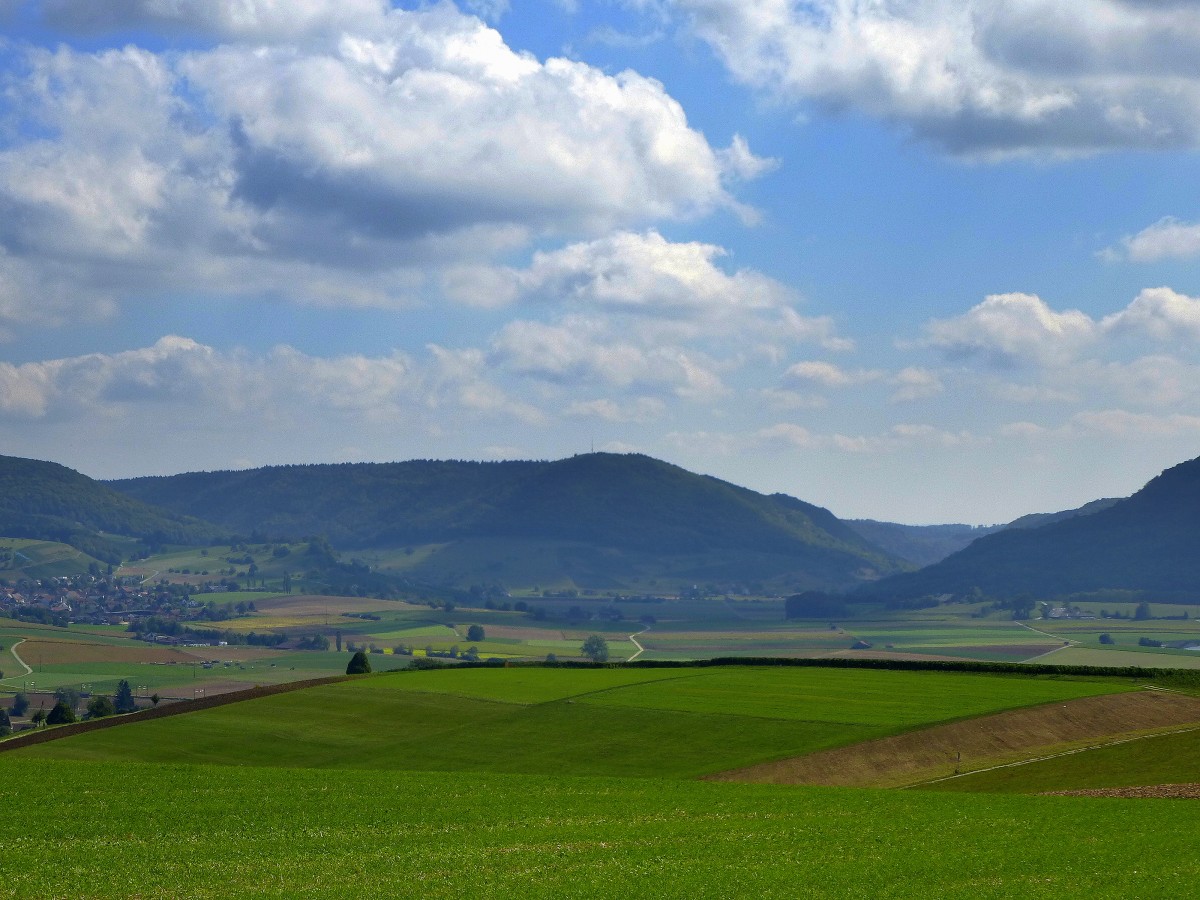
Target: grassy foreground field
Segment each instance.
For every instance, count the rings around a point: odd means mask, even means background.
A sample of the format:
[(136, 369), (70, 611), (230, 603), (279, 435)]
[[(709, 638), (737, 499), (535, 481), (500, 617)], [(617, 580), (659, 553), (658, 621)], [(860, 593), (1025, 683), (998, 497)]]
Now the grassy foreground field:
[(369, 676), (87, 733), (0, 753), (0, 800), (10, 812), (0, 819), (0, 897), (342, 897), (357, 890), (375, 895), (567, 897), (609, 895), (668, 897), (1171, 897), (1189, 894), (1200, 873), (1192, 842), (1200, 822), (1200, 806), (1178, 801), (1137, 801), (705, 782), (696, 777), (747, 764), (808, 753), (1014, 709), (1051, 708), (1135, 696), (1131, 679), (847, 669), (723, 666), (703, 668), (493, 668), (411, 671)]
[(718, 897), (1168, 897), (1189, 895), (1200, 874), (1192, 840), (1200, 826), (1200, 806), (1180, 802), (1095, 800), (790, 788), (670, 781), (423, 773), (75, 763), (9, 759), (0, 764), (0, 796), (7, 809), (29, 812), (0, 818), (0, 897), (343, 897), (359, 891), (372, 895), (571, 897), (591, 896)]

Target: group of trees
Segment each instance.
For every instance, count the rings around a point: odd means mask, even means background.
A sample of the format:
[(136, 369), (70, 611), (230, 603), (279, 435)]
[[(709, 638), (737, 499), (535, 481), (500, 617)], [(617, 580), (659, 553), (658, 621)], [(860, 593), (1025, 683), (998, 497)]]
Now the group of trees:
[[(82, 699), (79, 691), (69, 687), (61, 687), (55, 690), (55, 705), (48, 711), (41, 707), (30, 716), (33, 726), (70, 724), (78, 720), (77, 711)], [(123, 679), (118, 682), (116, 691), (113, 695), (97, 694), (90, 697), (86, 706), (86, 717), (93, 719), (135, 711), (137, 706), (130, 683)], [(30, 705), (29, 696), (19, 691), (14, 697), (10, 710), (0, 709), (0, 736), (11, 733), (12, 724), (10, 715), (23, 716), (27, 713)], [(151, 699), (156, 706), (160, 699), (156, 693)]]

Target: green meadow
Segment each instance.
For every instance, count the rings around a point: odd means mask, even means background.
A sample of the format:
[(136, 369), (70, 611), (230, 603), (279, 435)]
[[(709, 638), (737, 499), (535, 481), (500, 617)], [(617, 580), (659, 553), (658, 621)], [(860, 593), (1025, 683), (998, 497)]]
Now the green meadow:
[[(412, 670), (370, 675), (156, 719), (138, 720), (0, 753), (0, 800), (10, 812), (0, 819), (0, 897), (344, 897), (350, 891), (374, 895), (570, 897), (615, 894), (662, 897), (1170, 897), (1188, 894), (1200, 874), (1192, 844), (1200, 819), (1196, 803), (1025, 796), (1005, 792), (1021, 787), (941, 783), (936, 791), (865, 790), (705, 782), (700, 776), (994, 712), (1133, 690), (1130, 679), (774, 666), (694, 668), (489, 667)], [(1185, 772), (1170, 759), (1197, 758), (1197, 733), (1131, 743), (1092, 770), (1138, 768), (1156, 778)], [(1062, 771), (1024, 780), (1024, 789), (1063, 782)]]
[(412, 671), (342, 682), (124, 727), (97, 731), (39, 746), (14, 750), (11, 755), (98, 760), (217, 763), (227, 765), (337, 766), (394, 769), (662, 777), (692, 777), (865, 740), (924, 725), (1012, 708), (1124, 690), (1128, 685), (1108, 681), (945, 673), (762, 667), (715, 667), (699, 669), (573, 669), (533, 668)]
[(407, 772), (137, 764), (94, 764), (8, 758), (0, 762), (0, 797), (7, 808), (28, 813), (0, 817), (0, 896), (169, 898), (405, 896), (460, 897), (466, 894), (521, 897), (646, 896), (674, 898), (763, 897), (1174, 897), (1190, 895), (1200, 873), (1192, 839), (1200, 827), (1200, 807), (1194, 804), (770, 787), (666, 780)]

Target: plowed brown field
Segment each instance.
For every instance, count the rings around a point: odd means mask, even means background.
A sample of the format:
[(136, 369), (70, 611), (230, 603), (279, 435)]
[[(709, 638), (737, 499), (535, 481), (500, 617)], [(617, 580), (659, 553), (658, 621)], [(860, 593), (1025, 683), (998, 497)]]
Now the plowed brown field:
[(195, 662), (195, 657), (176, 649), (145, 644), (139, 645), (131, 641), (128, 646), (76, 641), (53, 641), (34, 638), (26, 640), (19, 646), (18, 651), (27, 664), (34, 666), (69, 663), (116, 662), (143, 663), (165, 663), (169, 662), (190, 663)]
[(1146, 690), (1085, 698), (1012, 711), (929, 728), (800, 757), (771, 762), (709, 776), (710, 780), (857, 786), (902, 786), (1027, 758), (1123, 735), (1200, 722), (1200, 698), (1167, 692)]

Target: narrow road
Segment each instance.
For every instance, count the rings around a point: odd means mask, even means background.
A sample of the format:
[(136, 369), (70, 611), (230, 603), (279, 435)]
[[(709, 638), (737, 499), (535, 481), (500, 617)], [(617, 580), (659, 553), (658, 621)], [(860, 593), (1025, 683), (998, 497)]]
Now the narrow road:
[(1079, 641), (1075, 641), (1068, 637), (1063, 637), (1060, 635), (1051, 635), (1049, 631), (1044, 631), (1038, 628), (1033, 628), (1033, 625), (1027, 625), (1023, 622), (1017, 622), (1022, 628), (1026, 628), (1037, 635), (1044, 635), (1047, 637), (1052, 637), (1056, 641), (1064, 642), (1061, 647), (1057, 647), (1044, 653), (1040, 653), (1036, 656), (1031, 656), (1027, 659), (1022, 659), (1021, 662), (1033, 662), (1051, 654), (1068, 648), (1078, 646)]
[[(1023, 622), (1015, 622), (1019, 626), (1027, 629), (1041, 635), (1052, 638), (1058, 641), (1068, 640), (1059, 635), (1052, 634), (1048, 632), (1035, 628)], [(1077, 641), (1071, 640), (1070, 643), (1073, 644), (1078, 643)]]
[(635, 634), (628, 635), (628, 640), (637, 647), (637, 652), (627, 658), (626, 662), (631, 662), (644, 652), (645, 648), (636, 640), (636, 636), (644, 633), (649, 630), (650, 626), (647, 626)]
[(29, 675), (33, 672), (32, 668), (27, 665), (17, 652), (17, 646), (25, 641), (25, 638), (20, 638), (9, 648), (12, 655), (16, 660), (25, 670), (24, 675)]

